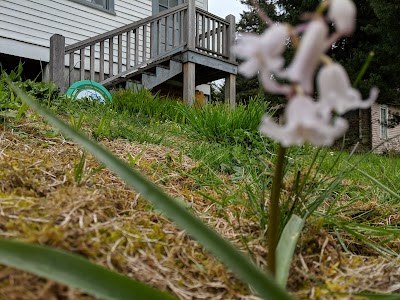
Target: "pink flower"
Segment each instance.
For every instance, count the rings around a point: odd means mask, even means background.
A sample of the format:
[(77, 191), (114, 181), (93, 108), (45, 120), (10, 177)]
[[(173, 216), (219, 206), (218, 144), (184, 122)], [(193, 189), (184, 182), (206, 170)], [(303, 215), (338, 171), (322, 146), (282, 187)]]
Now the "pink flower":
[(347, 36), (353, 33), (355, 28), (356, 18), (356, 14), (357, 12), (355, 4), (350, 0), (330, 0), (330, 3), (327, 17), (334, 23), (336, 31), (342, 35)]
[(370, 107), (377, 98), (379, 92), (377, 88), (371, 88), (370, 97), (366, 100), (362, 100), (360, 92), (352, 87), (349, 79), (344, 67), (337, 63), (331, 63), (322, 67), (317, 77), (317, 81), (319, 96), (319, 102), (323, 111), (328, 115), (332, 109), (339, 114), (343, 114), (351, 110)]
[(299, 47), (293, 60), (289, 66), (288, 69), (281, 73), (281, 76), (301, 85), (305, 92), (309, 94), (313, 92), (314, 73), (319, 64), (321, 57), (324, 53), (328, 34), (328, 28), (324, 21), (320, 18), (310, 23), (301, 40)]
[(320, 107), (311, 97), (298, 95), (289, 101), (285, 111), (285, 116), (286, 124), (282, 126), (275, 123), (270, 116), (265, 116), (260, 127), (260, 133), (281, 143), (285, 147), (293, 145), (301, 145), (308, 142), (316, 146), (332, 145), (335, 140), (344, 134), (348, 128), (348, 124), (346, 120), (342, 118), (336, 118), (333, 122), (330, 115), (321, 114)]
[(261, 81), (265, 89), (273, 93), (280, 93), (287, 94), (291, 89), (286, 85), (279, 84), (272, 76), (273, 73), (281, 71), (284, 64), (284, 60), (282, 55), (286, 48), (286, 44), (289, 37), (289, 31), (287, 26), (279, 23), (272, 26), (261, 35), (257, 35), (249, 33), (244, 34), (239, 38), (238, 42), (233, 48), (233, 50), (239, 58), (246, 60), (239, 66), (239, 72), (247, 77), (251, 77), (259, 73)]

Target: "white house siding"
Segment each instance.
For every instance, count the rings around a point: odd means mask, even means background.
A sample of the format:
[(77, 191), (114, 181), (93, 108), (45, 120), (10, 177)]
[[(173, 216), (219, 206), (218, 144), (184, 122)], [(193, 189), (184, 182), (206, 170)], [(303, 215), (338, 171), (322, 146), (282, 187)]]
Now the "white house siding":
[[(387, 139), (381, 138), (381, 124), (380, 111), (381, 105), (377, 104), (374, 104), (371, 109), (372, 133), (372, 147), (376, 152), (380, 153), (389, 151), (400, 152), (400, 124), (392, 128), (387, 128)], [(394, 106), (388, 105), (388, 111), (389, 127), (391, 127), (390, 125), (394, 115), (400, 116), (400, 106)]]
[(67, 0), (4, 0), (0, 2), (0, 52), (47, 62), (49, 59), (49, 39), (54, 34), (60, 34), (66, 37), (66, 46), (122, 26), (146, 17), (151, 15), (152, 7), (151, 0), (115, 0), (115, 15), (110, 14), (82, 4)]
[[(68, 0), (0, 0), (0, 53), (3, 53), (48, 62), (49, 60), (49, 43), (50, 37), (54, 34), (60, 34), (66, 37), (66, 46), (125, 25), (152, 15), (152, 0), (115, 0), (115, 15), (95, 9), (89, 6)], [(207, 9), (208, 5), (207, 0), (197, 0), (196, 3), (199, 7)]]
[[(208, 11), (208, 0), (196, 0), (196, 6)], [(211, 0), (214, 1), (216, 0)]]

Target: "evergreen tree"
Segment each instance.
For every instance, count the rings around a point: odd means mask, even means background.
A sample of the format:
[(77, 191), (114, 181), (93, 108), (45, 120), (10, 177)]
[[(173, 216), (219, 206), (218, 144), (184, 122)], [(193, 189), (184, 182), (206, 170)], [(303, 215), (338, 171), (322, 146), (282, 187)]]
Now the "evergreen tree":
[[(383, 103), (400, 105), (400, 43), (398, 39), (400, 35), (400, 0), (354, 0), (358, 10), (357, 23), (357, 28), (354, 34), (337, 42), (330, 51), (331, 56), (345, 66), (351, 79), (355, 79), (371, 51), (376, 54), (372, 61), (367, 72), (358, 87), (366, 97), (371, 86), (378, 86), (381, 91), (378, 102)], [(258, 3), (263, 10), (273, 21), (287, 22), (291, 24), (298, 24), (302, 22), (304, 12), (313, 12), (319, 4), (320, 0), (259, 0)], [(243, 13), (237, 25), (239, 32), (251, 32), (262, 33), (265, 29), (265, 25), (258, 17), (255, 9), (250, 6), (251, 0), (242, 0), (242, 3), (249, 5), (249, 10)], [(237, 87), (239, 98), (243, 95), (248, 96), (259, 92), (257, 79), (246, 79), (238, 76), (238, 83)], [(272, 99), (279, 100), (279, 98), (268, 96), (268, 100)], [(290, 51), (286, 54), (290, 57)]]

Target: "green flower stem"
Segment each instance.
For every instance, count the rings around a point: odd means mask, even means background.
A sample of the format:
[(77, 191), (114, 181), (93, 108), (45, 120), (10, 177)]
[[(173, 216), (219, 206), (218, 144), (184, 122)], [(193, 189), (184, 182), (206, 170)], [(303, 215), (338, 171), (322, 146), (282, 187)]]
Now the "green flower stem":
[(279, 147), (277, 155), (276, 167), (272, 185), (270, 200), (269, 205), (269, 214), (267, 235), (268, 245), (268, 256), (267, 260), (268, 266), (269, 271), (274, 275), (276, 274), (276, 248), (278, 244), (279, 238), (279, 218), (280, 214), (279, 209), (279, 201), (282, 183), (284, 167), (284, 163), (286, 148), (280, 145)]

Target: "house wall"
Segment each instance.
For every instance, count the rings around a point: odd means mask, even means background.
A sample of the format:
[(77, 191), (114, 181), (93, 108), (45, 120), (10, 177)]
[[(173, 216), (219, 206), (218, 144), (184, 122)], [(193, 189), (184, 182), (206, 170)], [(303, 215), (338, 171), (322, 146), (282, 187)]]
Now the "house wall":
[(380, 153), (390, 151), (400, 152), (400, 124), (396, 121), (397, 117), (395, 116), (400, 116), (400, 106), (388, 106), (388, 115), (389, 125), (387, 129), (387, 141), (381, 137), (381, 129), (380, 108), (380, 104), (373, 104), (371, 111), (372, 143), (372, 147), (376, 152)]
[[(152, 0), (115, 0), (115, 14), (108, 13), (73, 1), (67, 0), (0, 0), (0, 53), (12, 55), (47, 62), (49, 61), (49, 43), (50, 37), (54, 34), (60, 34), (66, 37), (66, 46), (133, 22), (152, 15)], [(197, 6), (207, 9), (208, 5), (207, 0), (196, 0)]]
[(371, 113), (370, 109), (363, 109), (359, 110), (353, 110), (343, 115), (343, 116), (348, 122), (349, 128), (345, 135), (345, 139), (339, 138), (336, 142), (334, 146), (337, 149), (344, 149), (352, 151), (356, 145), (356, 150), (361, 152), (370, 150), (372, 142), (371, 141)]

